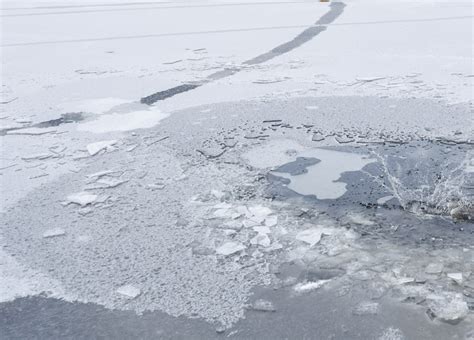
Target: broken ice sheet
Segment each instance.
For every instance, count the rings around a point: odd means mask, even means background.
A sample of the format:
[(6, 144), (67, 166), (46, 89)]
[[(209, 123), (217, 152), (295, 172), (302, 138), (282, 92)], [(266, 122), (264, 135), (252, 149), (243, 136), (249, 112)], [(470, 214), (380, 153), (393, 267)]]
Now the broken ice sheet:
[(228, 256), (239, 252), (247, 248), (240, 242), (236, 242), (230, 241), (232, 242), (227, 242), (222, 245), (216, 249), (216, 253), (220, 255)]
[(128, 182), (128, 180), (125, 180), (113, 178), (100, 178), (100, 179), (95, 182), (95, 183), (90, 185), (85, 188), (86, 190), (101, 189), (105, 189), (114, 188), (124, 183)]
[(373, 77), (359, 77), (355, 79), (359, 82), (365, 83), (372, 82), (379, 80), (386, 79), (386, 77), (380, 76), (375, 76)]
[(104, 176), (111, 176), (117, 174), (117, 176), (123, 174), (123, 172), (118, 170), (104, 170), (91, 174), (87, 175), (86, 177), (90, 179), (99, 178), (103, 177)]
[(93, 143), (91, 143), (86, 146), (87, 150), (91, 156), (93, 156), (97, 154), (101, 151), (106, 149), (109, 150), (117, 143), (117, 140), (107, 140), (105, 141), (101, 141)]
[(302, 241), (308, 244), (312, 247), (320, 241), (323, 233), (321, 229), (313, 228), (311, 228), (300, 232), (296, 235), (296, 239), (300, 241)]
[(34, 136), (37, 135), (41, 135), (53, 133), (56, 133), (56, 129), (50, 128), (51, 129), (40, 128), (36, 128), (32, 127), (34, 128), (26, 128), (15, 130), (7, 131), (8, 136), (9, 135), (30, 135)]
[(128, 298), (132, 298), (131, 299), (138, 297), (141, 293), (141, 291), (139, 288), (135, 287), (132, 285), (126, 285), (122, 286), (117, 289), (117, 293), (118, 293)]
[(98, 196), (94, 194), (93, 194), (83, 191), (84, 192), (80, 192), (72, 194), (68, 196), (67, 197), (67, 202), (70, 203), (77, 204), (81, 206), (85, 206), (93, 203), (97, 200)]
[(37, 160), (42, 160), (50, 158), (55, 156), (49, 153), (41, 153), (39, 154), (35, 154), (22, 157), (21, 158), (26, 161)]
[(59, 228), (54, 228), (46, 230), (43, 234), (43, 238), (50, 238), (54, 237), (61, 236), (65, 235), (65, 231), (63, 229)]

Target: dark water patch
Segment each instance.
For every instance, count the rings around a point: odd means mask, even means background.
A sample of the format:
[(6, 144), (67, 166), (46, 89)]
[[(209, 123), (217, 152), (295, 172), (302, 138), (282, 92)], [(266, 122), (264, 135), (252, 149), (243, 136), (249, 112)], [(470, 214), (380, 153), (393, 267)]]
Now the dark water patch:
[[(471, 173), (464, 173), (461, 167), (469, 151), (468, 146), (459, 145), (455, 147), (429, 142), (412, 142), (395, 147), (380, 145), (365, 149), (340, 146), (337, 150), (379, 155), (378, 161), (367, 165), (360, 171), (351, 171), (343, 172), (337, 182), (346, 183), (346, 193), (335, 199), (319, 199), (314, 195), (302, 195), (290, 189), (291, 178), (284, 178), (273, 172), (267, 175), (268, 185), (266, 189), (266, 196), (273, 200), (285, 201), (309, 209), (313, 208), (326, 214), (340, 225), (352, 228), (364, 237), (388, 239), (407, 245), (426, 245), (431, 247), (468, 246), (474, 242), (474, 231), (472, 220), (455, 218), (449, 211), (454, 206), (470, 207), (473, 202), (470, 181)], [(370, 222), (366, 223), (351, 219), (351, 215), (363, 216)], [(280, 167), (292, 166), (293, 162)]]
[(55, 127), (59, 126), (63, 124), (76, 123), (81, 121), (85, 119), (83, 112), (73, 112), (61, 114), (60, 118), (58, 118), (34, 124), (27, 125), (22, 127), (12, 128), (0, 129), (0, 136), (4, 136), (8, 134), (9, 131), (20, 131), (24, 129), (33, 128), (44, 128)]
[[(306, 29), (291, 40), (282, 44), (263, 54), (243, 62), (242, 65), (255, 65), (260, 64), (282, 55), (291, 51), (310, 41), (319, 34), (323, 32), (327, 29), (325, 25), (329, 25), (342, 14), (346, 5), (341, 2), (334, 2), (330, 4), (330, 10), (319, 19), (318, 19), (314, 25)], [(210, 75), (202, 82), (198, 84), (185, 84), (178, 86), (141, 98), (141, 103), (151, 105), (157, 102), (197, 88), (210, 82), (228, 77), (240, 72), (241, 67), (229, 68), (215, 72)]]
[(334, 2), (330, 4), (330, 11), (325, 14), (315, 22), (314, 26), (308, 28), (302, 32), (293, 39), (278, 46), (268, 52), (246, 61), (242, 64), (249, 65), (254, 65), (262, 63), (289, 52), (308, 42), (318, 35), (326, 30), (326, 27), (321, 25), (327, 25), (331, 23), (342, 14), (346, 5), (344, 3)]
[(161, 312), (148, 312), (141, 315), (128, 311), (108, 310), (101, 306), (90, 303), (72, 303), (61, 300), (43, 297), (27, 297), (0, 304), (0, 319), (1, 339), (151, 339), (213, 339), (218, 337), (212, 325), (200, 320), (173, 317)]
[[(363, 282), (352, 282), (351, 286), (345, 286), (341, 283), (330, 288), (324, 287), (306, 293), (298, 294), (293, 291), (293, 286), (284, 286), (277, 289), (270, 287), (262, 287), (255, 289), (252, 301), (262, 299), (273, 304), (275, 311), (271, 313), (249, 310), (245, 318), (237, 323), (227, 334), (234, 334), (230, 338), (241, 339), (376, 339), (435, 339), (440, 340), (458, 338), (462, 339), (470, 329), (468, 322), (463, 321), (455, 327), (445, 324), (432, 322), (425, 315), (423, 307), (400, 303), (389, 297), (383, 297), (374, 302)], [(370, 301), (378, 306), (375, 313), (368, 315), (354, 313), (354, 310), (361, 302)], [(383, 337), (384, 334), (390, 334), (390, 330), (394, 330), (403, 337)], [(345, 288), (347, 293), (343, 294)]]
[(144, 104), (151, 105), (158, 101), (166, 99), (174, 96), (178, 94), (192, 90), (202, 85), (203, 84), (183, 84), (163, 91), (157, 92), (151, 95), (144, 97), (140, 99), (140, 102)]
[[(181, 317), (173, 317), (161, 312), (149, 312), (139, 315), (129, 311), (109, 310), (92, 303), (72, 303), (61, 300), (43, 297), (20, 298), (13, 301), (0, 304), (0, 326), (2, 339), (189, 339), (365, 339), (377, 339), (389, 328), (397, 329), (408, 339), (431, 339), (440, 340), (456, 338), (463, 339), (471, 325), (465, 320), (455, 326), (433, 322), (425, 316), (423, 307), (407, 304), (402, 304), (387, 297), (377, 300), (378, 307), (377, 312), (371, 315), (358, 315), (353, 313), (354, 308), (362, 301), (367, 301), (371, 298), (363, 283), (353, 282), (345, 294), (341, 294), (343, 286), (337, 285), (330, 289), (324, 288), (301, 294), (294, 294), (292, 286), (272, 287), (260, 287), (254, 290), (250, 303), (262, 299), (271, 303), (275, 310), (271, 313), (260, 310), (248, 309), (244, 318), (229, 329), (216, 332), (215, 326), (200, 320)], [(334, 272), (327, 275), (335, 280), (338, 273)]]
[(38, 123), (33, 125), (32, 127), (42, 128), (55, 127), (63, 124), (76, 123), (81, 121), (84, 120), (84, 114), (81, 112), (76, 113), (72, 112), (74, 113), (68, 113), (62, 114), (60, 118), (55, 119)]
[(309, 41), (319, 34), (325, 31), (327, 27), (321, 26), (312, 26), (302, 32), (296, 37), (292, 40), (276, 47), (267, 53), (263, 54), (251, 59), (244, 62), (245, 65), (255, 65), (263, 63), (281, 55), (289, 52)]

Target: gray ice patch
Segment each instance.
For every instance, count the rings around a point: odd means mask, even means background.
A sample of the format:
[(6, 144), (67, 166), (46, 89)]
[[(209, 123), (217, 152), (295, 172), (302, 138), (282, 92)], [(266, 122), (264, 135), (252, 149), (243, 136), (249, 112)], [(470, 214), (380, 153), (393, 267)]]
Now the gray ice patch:
[(275, 171), (281, 173), (287, 173), (293, 176), (304, 174), (308, 172), (307, 166), (311, 166), (317, 164), (321, 161), (320, 160), (316, 158), (308, 157), (296, 157), (298, 158), (294, 161), (283, 165), (274, 170)]

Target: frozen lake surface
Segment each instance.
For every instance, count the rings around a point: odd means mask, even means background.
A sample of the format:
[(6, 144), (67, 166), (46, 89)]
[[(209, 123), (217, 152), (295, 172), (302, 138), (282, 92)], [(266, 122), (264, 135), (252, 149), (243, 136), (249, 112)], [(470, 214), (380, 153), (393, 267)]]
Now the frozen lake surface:
[(472, 339), (474, 324), (473, 134), (471, 2), (349, 0), (345, 2), (279, 1), (41, 1), (21, 0), (2, 3), (2, 98), (0, 120), (1, 159), (0, 278), (0, 333), (7, 338), (194, 338), (449, 339)]

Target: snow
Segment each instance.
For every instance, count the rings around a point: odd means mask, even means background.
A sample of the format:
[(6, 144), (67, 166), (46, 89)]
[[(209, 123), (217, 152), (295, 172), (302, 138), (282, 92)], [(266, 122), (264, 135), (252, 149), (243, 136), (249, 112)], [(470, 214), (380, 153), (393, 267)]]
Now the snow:
[(7, 254), (4, 250), (0, 249), (0, 302), (8, 302), (20, 297), (34, 296), (48, 291), (50, 296), (55, 297), (59, 297), (70, 300), (71, 296), (65, 292), (60, 282), (32, 268), (25, 266), (20, 263), (13, 257)]
[(80, 131), (92, 132), (97, 134), (115, 131), (128, 131), (140, 129), (150, 128), (158, 124), (164, 118), (168, 117), (168, 114), (154, 110), (141, 110), (143, 111), (138, 111), (126, 113), (118, 113), (104, 114), (93, 120), (79, 124), (77, 129)]

